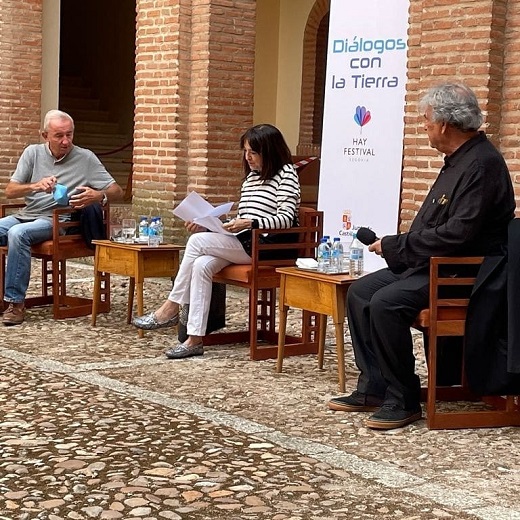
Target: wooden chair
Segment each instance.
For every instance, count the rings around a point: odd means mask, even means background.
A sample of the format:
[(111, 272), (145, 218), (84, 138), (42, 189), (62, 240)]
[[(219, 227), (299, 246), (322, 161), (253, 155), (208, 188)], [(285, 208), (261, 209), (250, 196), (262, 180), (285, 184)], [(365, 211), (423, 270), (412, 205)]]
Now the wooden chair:
[[(427, 425), (429, 429), (447, 429), (508, 426), (520, 424), (520, 410), (517, 396), (475, 396), (468, 387), (463, 367), (461, 377), (461, 384), (457, 386), (443, 387), (437, 385), (438, 338), (450, 336), (464, 336), (466, 315), (469, 301), (469, 292), (475, 281), (477, 266), (482, 263), (483, 257), (433, 257), (430, 261), (430, 295), (429, 308), (420, 312), (413, 326), (428, 336), (429, 342), (427, 358), (428, 372), (427, 388), (421, 389), (426, 401)], [(481, 404), (463, 411), (459, 410), (439, 410), (437, 401), (481, 401)], [(465, 269), (469, 268), (474, 265), (475, 275), (454, 277), (444, 273), (455, 267)], [(446, 295), (446, 291), (460, 291), (464, 287), (469, 290), (460, 296)]]
[[(214, 276), (214, 281), (246, 288), (249, 292), (249, 303), (248, 326), (247, 330), (213, 333), (204, 337), (204, 344), (209, 345), (250, 342), (250, 358), (254, 360), (277, 358), (277, 348), (278, 336), (275, 330), (276, 306), (276, 290), (280, 285), (280, 276), (276, 271), (277, 267), (295, 265), (295, 259), (285, 260), (259, 260), (260, 253), (267, 250), (298, 249), (298, 257), (315, 257), (315, 250), (323, 233), (323, 212), (300, 206), (299, 215), (299, 227), (280, 230), (253, 229), (252, 254), (253, 264), (235, 264), (227, 266)], [(318, 352), (318, 325), (314, 315), (304, 311), (301, 337), (285, 337), (291, 344), (286, 347), (286, 355), (297, 355)], [(259, 240), (261, 234), (267, 232), (276, 234), (299, 233), (299, 243), (261, 244)], [(267, 345), (259, 345), (260, 341), (267, 342)]]
[[(26, 308), (53, 304), (53, 319), (62, 319), (89, 315), (92, 311), (92, 298), (67, 295), (67, 284), (66, 261), (70, 259), (94, 256), (94, 249), (88, 248), (80, 232), (76, 229), (79, 223), (75, 221), (59, 221), (60, 215), (70, 213), (74, 210), (69, 207), (54, 209), (53, 214), (53, 238), (31, 247), (31, 257), (41, 259), (41, 279), (42, 287), (41, 296), (28, 296), (25, 301)], [(7, 260), (8, 246), (0, 247), (0, 296), (3, 300), (5, 286), (5, 280), (4, 276)], [(100, 312), (108, 312), (110, 305), (110, 288), (109, 277), (107, 273), (103, 281), (102, 298)], [(0, 205), (0, 216), (5, 216), (24, 206), (22, 203)], [(103, 219), (108, 235), (109, 221), (109, 205), (103, 208)]]
[(318, 191), (320, 171), (320, 159), (317, 157), (313, 157), (297, 155), (293, 155), (292, 158), (293, 162), (299, 176), (301, 192), (301, 204), (306, 207), (317, 208), (318, 200)]

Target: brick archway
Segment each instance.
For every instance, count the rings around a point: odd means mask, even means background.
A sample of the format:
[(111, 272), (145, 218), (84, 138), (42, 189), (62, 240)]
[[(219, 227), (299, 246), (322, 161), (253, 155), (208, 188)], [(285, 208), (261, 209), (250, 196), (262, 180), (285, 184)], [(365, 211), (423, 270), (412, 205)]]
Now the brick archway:
[(330, 0), (316, 0), (314, 5), (309, 15), (304, 34), (303, 50), (302, 81), (299, 138), (297, 150), (297, 155), (320, 155), (324, 97), (328, 33), (330, 4)]

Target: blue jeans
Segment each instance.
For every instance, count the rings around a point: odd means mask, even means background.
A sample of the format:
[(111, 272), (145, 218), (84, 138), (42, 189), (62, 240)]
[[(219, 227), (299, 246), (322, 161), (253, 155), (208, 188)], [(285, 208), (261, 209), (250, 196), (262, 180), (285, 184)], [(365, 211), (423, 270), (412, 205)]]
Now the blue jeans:
[(4, 301), (11, 303), (22, 303), (25, 299), (26, 294), (30, 279), (31, 267), (31, 245), (39, 243), (52, 238), (52, 222), (46, 219), (40, 218), (30, 222), (23, 222), (13, 216), (8, 216), (0, 219), (0, 245), (8, 245), (7, 265), (5, 275), (5, 282)]

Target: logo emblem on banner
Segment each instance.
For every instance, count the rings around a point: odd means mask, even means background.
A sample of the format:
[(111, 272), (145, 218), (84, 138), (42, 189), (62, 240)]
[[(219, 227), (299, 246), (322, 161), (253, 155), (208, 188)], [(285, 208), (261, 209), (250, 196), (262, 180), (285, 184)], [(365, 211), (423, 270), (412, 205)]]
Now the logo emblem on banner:
[(371, 119), (371, 115), (370, 111), (367, 111), (365, 106), (358, 106), (357, 105), (356, 110), (354, 117), (354, 121), (360, 126), (360, 134), (362, 133), (362, 129)]

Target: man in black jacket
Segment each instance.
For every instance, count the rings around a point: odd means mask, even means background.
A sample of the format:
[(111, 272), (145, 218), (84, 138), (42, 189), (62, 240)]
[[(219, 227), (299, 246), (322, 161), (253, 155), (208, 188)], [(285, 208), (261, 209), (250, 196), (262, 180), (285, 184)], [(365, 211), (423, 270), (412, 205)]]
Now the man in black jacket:
[(401, 427), (421, 418), (420, 381), (415, 372), (415, 361), (410, 327), (420, 310), (428, 306), (429, 286), (429, 259), (433, 256), (482, 256), (500, 253), (507, 240), (507, 225), (514, 216), (515, 204), (513, 188), (509, 172), (502, 156), (479, 129), (483, 119), (475, 94), (465, 85), (449, 83), (432, 88), (421, 101), (420, 107), (425, 119), (425, 127), (431, 146), (445, 155), (444, 165), (407, 233), (382, 237), (368, 248), (384, 258), (389, 267), (365, 276), (354, 283), (349, 290), (347, 300), (347, 313), (356, 363), (360, 371), (357, 388), (351, 395), (330, 399), (329, 408), (341, 411), (371, 411), (376, 412), (365, 422), (369, 428), (388, 429)]

